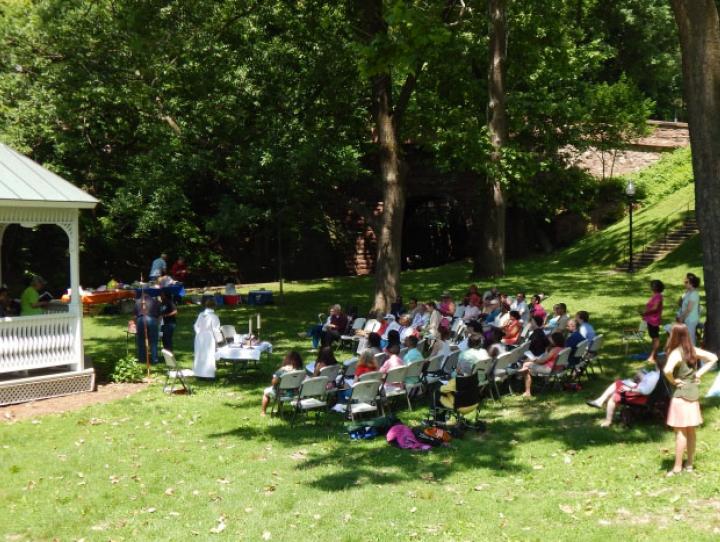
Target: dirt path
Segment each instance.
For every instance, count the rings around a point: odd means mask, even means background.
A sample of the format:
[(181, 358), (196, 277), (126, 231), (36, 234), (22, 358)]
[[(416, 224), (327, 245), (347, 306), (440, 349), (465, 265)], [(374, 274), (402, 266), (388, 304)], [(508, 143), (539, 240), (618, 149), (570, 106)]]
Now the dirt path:
[(148, 384), (144, 383), (132, 384), (112, 384), (98, 385), (97, 391), (31, 402), (15, 405), (0, 407), (0, 423), (4, 422), (9, 423), (19, 420), (41, 416), (78, 410), (87, 406), (95, 404), (105, 403), (130, 396), (146, 388)]

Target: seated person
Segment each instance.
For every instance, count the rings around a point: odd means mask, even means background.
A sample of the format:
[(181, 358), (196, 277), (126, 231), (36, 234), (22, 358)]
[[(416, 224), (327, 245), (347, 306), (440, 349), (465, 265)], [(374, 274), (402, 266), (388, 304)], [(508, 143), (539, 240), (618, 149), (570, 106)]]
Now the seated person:
[(633, 405), (646, 405), (648, 397), (655, 389), (659, 381), (661, 372), (665, 362), (664, 358), (657, 360), (651, 371), (639, 371), (632, 379), (618, 380), (612, 384), (596, 399), (587, 401), (587, 405), (597, 408), (602, 408), (607, 401), (605, 420), (601, 424), (602, 427), (608, 427), (612, 424), (614, 412), (618, 403)]
[(449, 291), (444, 291), (441, 296), (441, 300), (439, 306), (437, 307), (440, 314), (450, 320), (453, 318), (456, 311), (456, 306)]
[(386, 373), (390, 370), (395, 368), (404, 366), (405, 365), (403, 361), (399, 356), (400, 347), (399, 342), (391, 345), (387, 348), (388, 358), (378, 370), (383, 373)]
[[(329, 308), (329, 315), (324, 323), (317, 324), (310, 326), (305, 333), (299, 333), (299, 337), (303, 338), (306, 337), (310, 337), (312, 341), (312, 345), (315, 350), (320, 345), (323, 329), (330, 324), (333, 313), (341, 311), (340, 305), (334, 305)], [(322, 313), (318, 316), (322, 318)]]
[(481, 310), (478, 302), (470, 300), (468, 305), (466, 306), (463, 314), (462, 319), (466, 324), (479, 319), (481, 315)]
[[(461, 365), (459, 362), (456, 372), (456, 376), (452, 378), (438, 389), (436, 393), (434, 403), (437, 404), (438, 400), (441, 405), (448, 409), (454, 409), (455, 403), (455, 396), (457, 389), (457, 377), (471, 376), (475, 369), (473, 364), (465, 363)], [(470, 406), (460, 409), (461, 414), (465, 414), (474, 410), (477, 406)]]
[(558, 356), (564, 347), (564, 338), (562, 333), (556, 332), (550, 336), (551, 347), (544, 354), (532, 360), (524, 362), (522, 368), (518, 370), (518, 373), (524, 373), (525, 389), (523, 397), (531, 397), (532, 375), (549, 375), (552, 371)]
[(504, 337), (504, 331), (501, 329), (493, 327), (485, 335), (485, 348), (491, 357), (496, 358), (507, 351), (506, 346), (501, 342)]
[(38, 275), (34, 275), (29, 281), (27, 286), (21, 296), (20, 316), (27, 316), (43, 314), (44, 310), (43, 309), (48, 306), (48, 301), (40, 301), (40, 296), (39, 291), (44, 288), (46, 283), (43, 278)]
[(590, 325), (589, 321), (590, 317), (588, 311), (577, 311), (575, 318), (578, 324), (578, 329), (583, 338), (588, 339), (591, 344), (596, 335), (594, 328)]
[(403, 304), (402, 296), (397, 296), (396, 301), (391, 304), (390, 313), (397, 317), (401, 314), (405, 312), (405, 308)]
[(419, 340), (417, 336), (412, 335), (405, 338), (404, 344), (408, 349), (408, 350), (403, 358), (404, 363), (407, 364), (414, 362), (423, 360), (424, 358), (422, 354), (417, 347), (419, 342)]
[(532, 297), (531, 302), (529, 309), (531, 316), (540, 316), (543, 320), (543, 324), (547, 317), (547, 313), (542, 304), (542, 298), (540, 294), (537, 294)]
[(506, 345), (516, 345), (520, 337), (522, 330), (522, 325), (519, 312), (515, 310), (511, 310), (509, 313), (510, 317), (503, 329), (505, 334), (501, 342)]
[(482, 302), (482, 298), (479, 292), (477, 285), (471, 284), (466, 295), (469, 303), (465, 303), (472, 305), (480, 306), (481, 302)]
[(375, 359), (375, 355), (370, 349), (366, 349), (360, 356), (357, 363), (354, 376), (355, 380), (365, 373), (367, 373), (379, 370)]
[(450, 343), (450, 336), (451, 334), (449, 328), (441, 328), (439, 332), (440, 335), (439, 338), (434, 341), (429, 357), (433, 357), (438, 355), (442, 355), (446, 357), (451, 354)]
[(9, 296), (7, 288), (3, 286), (4, 287), (0, 287), (0, 317), (6, 317), (14, 315), (14, 311), (12, 305), (12, 301)]
[(295, 351), (290, 351), (285, 357), (281, 367), (274, 372), (271, 383), (271, 386), (265, 389), (263, 395), (261, 411), (261, 416), (266, 416), (266, 411), (269, 404), (277, 395), (277, 387), (282, 376), (287, 373), (296, 370), (303, 370), (303, 364), (302, 359), (299, 353)]
[(516, 296), (515, 300), (511, 304), (511, 310), (515, 310), (519, 312), (520, 318), (523, 322), (528, 322), (529, 318), (529, 309), (527, 304), (525, 300), (525, 292), (519, 292)]
[(331, 346), (334, 341), (340, 340), (342, 334), (346, 332), (349, 322), (348, 317), (344, 314), (340, 305), (334, 305), (331, 310), (329, 320), (323, 327), (321, 334), (321, 342), (322, 346)]
[(580, 360), (575, 355), (576, 350), (579, 343), (585, 340), (580, 331), (576, 319), (569, 319), (567, 323), (568, 338), (566, 339), (565, 346), (572, 349), (569, 360), (570, 367), (574, 367)]
[(538, 315), (537, 317), (531, 317), (530, 322), (531, 331), (528, 338), (530, 342), (529, 350), (533, 355), (537, 357), (543, 354), (549, 345), (549, 340), (543, 329), (543, 319)]
[(374, 355), (382, 352), (381, 342), (381, 338), (379, 334), (375, 332), (371, 332), (366, 339), (361, 339), (360, 343), (358, 346), (358, 353), (360, 354), (366, 351), (371, 351)]
[(402, 314), (398, 320), (400, 337), (401, 343), (409, 336), (416, 334), (416, 330), (412, 327), (411, 322), (412, 324), (409, 314)]
[(553, 306), (553, 316), (548, 321), (545, 327), (545, 333), (550, 334), (556, 331), (565, 333), (569, 317), (567, 314), (567, 307), (565, 303), (559, 303)]
[(408, 312), (411, 322), (411, 326), (416, 329), (423, 327), (423, 315), (425, 311), (425, 308), (423, 304), (418, 304), (417, 298), (410, 298), (408, 305)]
[(337, 365), (338, 363), (330, 346), (324, 346), (319, 349), (317, 360), (312, 364), (308, 364), (306, 370), (314, 377), (320, 376), (321, 369), (328, 366)]
[(401, 328), (400, 324), (396, 321), (396, 317), (391, 314), (386, 314), (383, 319), (383, 323), (378, 331), (383, 341), (387, 341), (389, 332), (394, 330), (398, 332)]
[[(389, 331), (387, 335), (387, 339), (388, 340), (384, 341), (385, 345), (385, 352), (389, 353), (389, 347), (396, 345), (399, 351), (401, 343), (400, 339), (400, 335), (399, 331), (394, 329)], [(382, 340), (381, 343), (382, 345)]]
[(500, 301), (496, 298), (492, 298), (494, 299), (489, 300), (486, 315), (484, 321), (486, 325), (493, 325), (496, 319), (501, 313)]
[(426, 322), (423, 329), (426, 334), (433, 339), (438, 338), (439, 334), (441, 315), (437, 308), (435, 301), (430, 301), (425, 304), (426, 308), (426, 312), (424, 316)]
[(492, 358), (486, 349), (483, 346), (482, 336), (477, 334), (471, 334), (468, 338), (468, 348), (460, 354), (456, 371), (457, 373), (467, 375), (472, 373), (476, 364), (480, 361), (490, 359)]

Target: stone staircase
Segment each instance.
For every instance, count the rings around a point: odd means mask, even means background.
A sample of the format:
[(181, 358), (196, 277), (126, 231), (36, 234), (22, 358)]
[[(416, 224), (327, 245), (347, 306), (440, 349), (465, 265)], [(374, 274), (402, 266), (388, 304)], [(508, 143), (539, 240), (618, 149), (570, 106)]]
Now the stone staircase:
[[(649, 245), (643, 250), (633, 254), (633, 266), (635, 271), (642, 269), (663, 258), (680, 246), (691, 237), (699, 233), (698, 225), (694, 216), (688, 216), (680, 227), (670, 231), (661, 239)], [(629, 262), (626, 261), (616, 269), (617, 271), (628, 272)]]

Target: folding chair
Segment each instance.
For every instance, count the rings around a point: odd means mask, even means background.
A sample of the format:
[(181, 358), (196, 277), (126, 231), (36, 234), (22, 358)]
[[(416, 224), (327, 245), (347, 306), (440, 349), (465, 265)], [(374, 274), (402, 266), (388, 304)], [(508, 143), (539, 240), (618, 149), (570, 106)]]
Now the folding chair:
[(445, 358), (444, 354), (437, 354), (429, 359), (422, 378), (423, 382), (426, 386), (432, 385), (437, 383), (441, 380), (443, 363)]
[(409, 348), (407, 347), (402, 347), (398, 355), (401, 359), (404, 359), (405, 354), (408, 352)]
[(423, 354), (424, 357), (425, 353), (424, 351), (427, 343), (427, 340), (425, 339), (421, 339), (418, 343), (417, 348), (420, 353)]
[(580, 378), (587, 368), (587, 355), (590, 343), (589, 339), (585, 339), (578, 343), (575, 349), (574, 355), (569, 360), (574, 362), (571, 368), (571, 373), (573, 378)]
[(356, 337), (356, 332), (360, 330), (364, 327), (366, 320), (365, 318), (356, 318), (353, 322), (350, 329), (351, 333), (341, 335), (340, 340), (340, 346), (341, 350), (346, 344), (349, 348)]
[(228, 344), (233, 343), (237, 334), (234, 325), (222, 325), (220, 330), (225, 342)]
[(377, 367), (381, 367), (388, 358), (387, 354), (383, 352), (380, 352), (374, 356)]
[[(478, 377), (478, 386), (481, 393), (491, 388), (490, 386), (493, 381), (493, 372), (495, 361), (491, 357), (486, 359), (483, 359), (476, 362), (473, 368), (473, 373), (476, 373)], [(494, 403), (495, 400), (492, 393), (489, 394)]]
[(341, 375), (341, 382), (344, 386), (345, 379), (353, 379), (355, 374), (356, 366), (357, 368), (358, 359), (354, 357), (347, 361), (342, 364)]
[(422, 390), (422, 381), (423, 371), (426, 361), (424, 360), (418, 360), (420, 361), (412, 362), (405, 367), (406, 371), (405, 376), (405, 386), (408, 396), (408, 402), (410, 402), (410, 395), (414, 394), (415, 390)]
[(328, 408), (327, 395), (327, 388), (329, 380), (326, 376), (317, 376), (319, 377), (310, 378), (303, 381), (300, 387), (297, 397), (291, 401), (291, 405), (294, 406), (293, 415), (291, 421), (291, 426), (294, 425), (296, 417), (299, 413), (306, 413), (315, 410), (322, 410), (327, 413)]
[(412, 408), (407, 391), (405, 387), (405, 380), (407, 372), (407, 366), (403, 366), (401, 367), (397, 367), (388, 371), (385, 376), (383, 390), (384, 399), (389, 411), (389, 403), (393, 398), (405, 396), (409, 409), (412, 410)]
[(629, 352), (630, 342), (638, 342), (643, 343), (645, 340), (645, 335), (647, 331), (647, 322), (642, 319), (637, 329), (627, 329), (623, 330), (622, 342), (625, 346), (625, 356), (627, 356)]
[(508, 380), (510, 375), (508, 369), (514, 362), (518, 360), (518, 354), (513, 351), (506, 352), (497, 357), (493, 369), (492, 378), (492, 384), (498, 399), (501, 397), (499, 386), (507, 381), (508, 381), (508, 390), (512, 395), (512, 390)]
[(454, 340), (460, 336), (464, 333), (466, 329), (466, 325), (462, 319), (458, 319), (453, 322), (450, 329), (451, 335), (451, 339)]
[(297, 370), (288, 372), (282, 375), (275, 391), (276, 395), (271, 410), (271, 415), (275, 414), (275, 408), (277, 407), (277, 414), (281, 416), (284, 403), (291, 403), (298, 395), (303, 381), (307, 376), (305, 370)]
[(213, 334), (217, 345), (220, 345), (225, 344), (226, 340), (222, 332), (218, 329), (213, 329)]
[(604, 344), (604, 335), (596, 335), (592, 342), (589, 346), (588, 351), (586, 354), (587, 362), (587, 369), (592, 370), (594, 375), (594, 365), (597, 365), (599, 367), (601, 372), (605, 372), (602, 364), (600, 361), (599, 353), (602, 348)]
[(379, 371), (371, 371), (360, 375), (357, 379), (358, 382), (363, 382), (371, 380), (384, 380), (385, 375)]
[(652, 392), (648, 396), (647, 401), (644, 405), (630, 404), (625, 401), (624, 394), (621, 393), (621, 398), (620, 405), (622, 405), (619, 415), (623, 423), (627, 426), (632, 425), (632, 422), (638, 419), (654, 419), (664, 423), (666, 419), (672, 395), (669, 385), (665, 377), (661, 371), (657, 384)]
[(381, 380), (368, 380), (354, 383), (351, 388), (350, 396), (346, 405), (342, 407), (346, 414), (353, 422), (356, 415), (374, 412), (379, 412), (381, 408), (381, 399), (379, 393), (382, 382)]
[[(168, 369), (166, 373), (166, 379), (162, 390), (168, 393), (175, 393), (175, 385), (178, 381), (180, 383), (185, 393), (192, 394), (192, 390), (185, 380), (186, 378), (195, 377), (193, 370), (189, 369), (181, 369), (174, 355), (171, 351), (162, 348), (162, 354)], [(172, 380), (169, 390), (167, 385), (171, 378)]]
[(456, 369), (459, 359), (461, 353), (459, 350), (453, 352), (445, 358), (441, 370), (444, 375), (451, 377)]
[(550, 374), (532, 374), (533, 378), (538, 378), (543, 380), (543, 386), (541, 390), (542, 394), (548, 386), (559, 384), (567, 377), (569, 365), (569, 359), (571, 351), (571, 348), (564, 348), (559, 353)]

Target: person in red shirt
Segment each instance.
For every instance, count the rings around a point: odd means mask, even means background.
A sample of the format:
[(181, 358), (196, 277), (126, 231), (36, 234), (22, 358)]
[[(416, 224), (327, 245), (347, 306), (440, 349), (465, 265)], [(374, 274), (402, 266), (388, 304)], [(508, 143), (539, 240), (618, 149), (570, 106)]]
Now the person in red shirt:
[(652, 363), (656, 363), (656, 356), (660, 346), (659, 329), (662, 321), (663, 305), (663, 298), (664, 284), (659, 280), (651, 280), (650, 285), (653, 294), (647, 303), (645, 309), (642, 313), (643, 320), (647, 323), (648, 333), (652, 340), (652, 349), (647, 361)]
[(366, 373), (379, 370), (375, 360), (375, 351), (368, 349), (363, 352), (360, 356), (358, 362), (356, 366), (354, 377), (357, 379), (362, 375)]
[(509, 311), (510, 317), (503, 329), (505, 334), (501, 342), (506, 345), (516, 345), (522, 331), (522, 324), (520, 321), (520, 315), (518, 311), (513, 310)]
[(345, 332), (348, 325), (348, 317), (343, 312), (340, 305), (336, 304), (330, 309), (330, 317), (327, 324), (323, 328), (321, 336), (321, 342), (322, 346), (331, 346), (333, 342), (340, 339), (341, 335)]
[(187, 266), (183, 257), (178, 257), (174, 264), (172, 265), (170, 273), (171, 277), (175, 280), (179, 282), (184, 282), (187, 278), (188, 274), (188, 270)]

